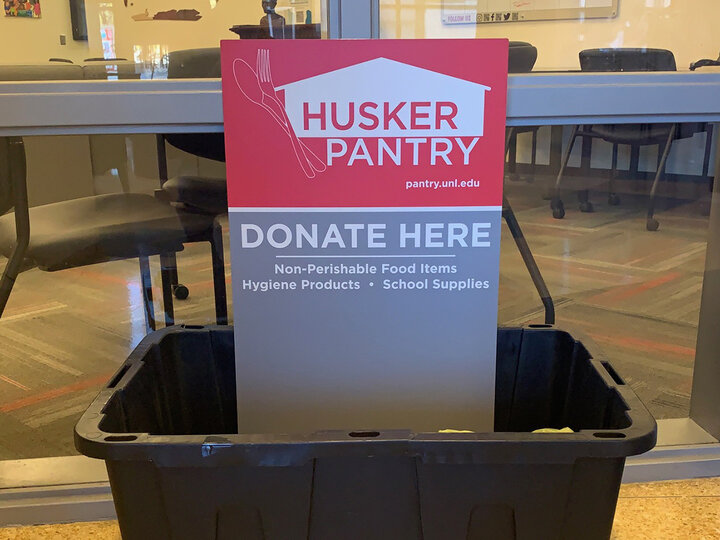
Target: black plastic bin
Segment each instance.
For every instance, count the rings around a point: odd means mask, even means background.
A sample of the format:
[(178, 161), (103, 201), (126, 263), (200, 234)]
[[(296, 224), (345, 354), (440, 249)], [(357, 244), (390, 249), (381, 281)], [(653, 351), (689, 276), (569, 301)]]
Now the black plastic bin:
[[(76, 426), (76, 447), (85, 455), (106, 460), (121, 531), (125, 540), (421, 540), (586, 540), (609, 539), (625, 457), (644, 452), (655, 444), (655, 420), (607, 362), (565, 332), (550, 328), (499, 328), (495, 433), (470, 434), (413, 433), (409, 431), (337, 431), (295, 435), (237, 435), (232, 327), (174, 327), (148, 335), (90, 407)], [(572, 434), (531, 434), (536, 428), (568, 426), (577, 432)]]

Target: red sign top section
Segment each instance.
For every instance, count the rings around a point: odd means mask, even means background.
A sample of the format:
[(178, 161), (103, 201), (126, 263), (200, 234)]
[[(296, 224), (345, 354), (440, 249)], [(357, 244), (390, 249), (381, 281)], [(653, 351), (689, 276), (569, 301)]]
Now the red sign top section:
[(223, 91), (229, 202), (229, 207), (388, 207), (501, 206), (502, 200), (508, 53), (508, 40), (239, 40), (222, 42)]

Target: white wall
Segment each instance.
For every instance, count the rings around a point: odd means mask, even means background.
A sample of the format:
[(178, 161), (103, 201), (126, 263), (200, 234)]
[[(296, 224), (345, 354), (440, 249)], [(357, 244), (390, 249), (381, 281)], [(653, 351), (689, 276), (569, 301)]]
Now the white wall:
[(650, 47), (670, 49), (674, 51), (679, 69), (687, 69), (690, 63), (701, 58), (716, 58), (720, 49), (720, 0), (619, 0), (619, 15), (613, 19), (603, 19), (494, 23), (478, 25), (443, 25), (441, 21), (441, 0), (381, 0), (381, 34), (385, 37), (411, 38), (416, 37), (504, 37), (514, 40), (530, 42), (538, 48), (538, 59), (536, 69), (579, 69), (578, 51), (585, 49), (600, 47)]
[[(100, 33), (101, 26), (100, 22), (101, 14), (107, 19), (109, 14), (113, 20), (116, 56), (132, 58), (136, 46), (141, 47), (144, 55), (153, 47), (163, 52), (189, 48), (218, 46), (221, 39), (238, 39), (228, 28), (237, 24), (257, 24), (262, 16), (261, 0), (217, 0), (216, 8), (212, 9), (210, 0), (131, 0), (127, 9), (122, 0), (85, 0), (89, 39), (86, 43), (73, 41), (69, 4), (69, 0), (42, 0), (42, 18), (36, 19), (5, 17), (0, 12), (0, 64), (12, 64), (45, 62), (51, 57), (64, 57), (80, 63), (87, 57), (104, 56)], [(203, 18), (195, 22), (173, 21), (158, 21), (136, 22), (131, 16), (145, 11), (146, 7), (151, 14), (163, 10), (183, 8), (194, 8), (201, 12)], [(320, 12), (322, 0), (296, 0), (291, 4), (289, 0), (279, 0), (278, 7), (288, 6), (312, 10), (314, 22), (320, 22)], [(61, 46), (59, 37), (62, 33), (67, 36), (67, 45)]]
[[(38, 19), (7, 17), (0, 11), (0, 63), (5, 64), (37, 63), (47, 62), (50, 57), (59, 57), (80, 61), (87, 57), (88, 46), (86, 42), (77, 42), (72, 39), (72, 28), (70, 16), (69, 2), (65, 0), (45, 0), (42, 4), (42, 16)], [(60, 34), (66, 35), (67, 41), (65, 46), (60, 45)]]
[[(101, 53), (102, 47), (100, 40), (100, 19), (111, 14), (114, 28), (116, 52), (117, 56), (147, 61), (158, 51), (164, 53), (175, 50), (219, 46), (220, 40), (229, 39), (238, 39), (236, 35), (229, 31), (230, 26), (241, 24), (258, 24), (263, 14), (260, 0), (218, 0), (215, 8), (211, 9), (209, 0), (134, 0), (132, 6), (125, 8), (122, 1), (114, 1), (111, 8), (105, 7), (108, 3), (95, 0), (86, 0), (86, 8), (91, 49)], [(199, 21), (134, 21), (131, 16), (144, 12), (146, 8), (151, 15), (156, 12), (179, 8), (197, 9), (203, 16)], [(293, 3), (296, 8), (312, 9), (314, 22), (320, 22), (320, 0), (300, 0)], [(279, 1), (278, 7), (291, 4), (286, 1)]]
[[(545, 21), (476, 25), (444, 26), (441, 21), (441, 0), (382, 0), (381, 24), (383, 37), (504, 37), (533, 43), (540, 51), (536, 69), (578, 68), (578, 53), (581, 49), (605, 46), (642, 46), (672, 49), (682, 70), (691, 62), (703, 57), (716, 57), (720, 49), (720, 0), (619, 0), (620, 15), (613, 19)], [(101, 9), (112, 15), (117, 56), (132, 58), (135, 46), (141, 47), (145, 56), (151, 45), (163, 52), (187, 48), (217, 46), (220, 40), (236, 38), (227, 28), (235, 24), (257, 24), (262, 14), (259, 0), (219, 0), (213, 10), (209, 0), (131, 0), (133, 5), (125, 8), (123, 0), (86, 0), (89, 42), (76, 42), (72, 40), (69, 4), (68, 0), (44, 0), (42, 19), (13, 18), (0, 16), (0, 63), (44, 62), (53, 55), (79, 61), (89, 56), (101, 56), (100, 25)], [(198, 22), (163, 21), (137, 22), (130, 17), (147, 9), (151, 12), (179, 7), (196, 8), (204, 15)], [(323, 0), (306, 0), (316, 22), (320, 22), (320, 6)], [(306, 7), (299, 3), (280, 0), (279, 6)], [(59, 45), (59, 34), (67, 35), (67, 46)]]

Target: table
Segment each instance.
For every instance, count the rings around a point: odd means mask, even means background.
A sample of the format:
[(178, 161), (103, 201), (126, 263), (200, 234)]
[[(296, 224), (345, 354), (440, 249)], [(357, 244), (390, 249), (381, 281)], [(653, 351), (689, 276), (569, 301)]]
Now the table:
[[(0, 82), (0, 136), (20, 135), (153, 133), (222, 131), (221, 83), (219, 79), (140, 80), (47, 82)], [(720, 72), (647, 72), (641, 73), (547, 73), (510, 75), (508, 94), (508, 126), (583, 124), (588, 123), (687, 122), (720, 122)]]

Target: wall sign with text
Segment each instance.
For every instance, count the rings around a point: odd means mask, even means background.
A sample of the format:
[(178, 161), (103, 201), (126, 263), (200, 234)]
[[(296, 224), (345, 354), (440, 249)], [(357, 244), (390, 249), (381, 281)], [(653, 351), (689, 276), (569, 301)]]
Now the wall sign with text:
[(243, 40), (222, 43), (223, 82), (240, 432), (299, 433), (324, 429), (409, 429), (425, 432), (448, 428), (489, 431), (493, 426), (498, 278), (506, 100), (508, 44), (506, 40), (397, 40), (299, 41)]

